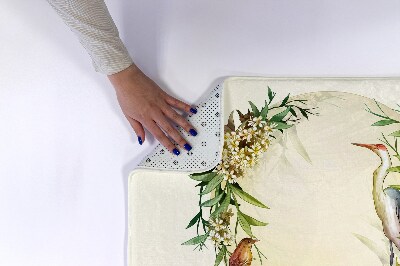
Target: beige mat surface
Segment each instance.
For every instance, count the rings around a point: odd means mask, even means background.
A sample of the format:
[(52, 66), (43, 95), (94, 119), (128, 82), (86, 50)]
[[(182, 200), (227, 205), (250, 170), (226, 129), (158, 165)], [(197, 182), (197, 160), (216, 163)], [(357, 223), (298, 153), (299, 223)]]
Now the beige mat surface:
[[(400, 129), (400, 124), (394, 122), (384, 126), (370, 126), (381, 119), (365, 109), (369, 108), (377, 114), (381, 111), (393, 119), (400, 121), (400, 114), (395, 111), (400, 100), (400, 80), (396, 78), (353, 79), (335, 78), (310, 78), (284, 79), (245, 77), (233, 77), (223, 82), (223, 107), (221, 119), (223, 124), (227, 124), (230, 112), (237, 109), (244, 113), (250, 108), (248, 101), (252, 101), (257, 106), (262, 106), (268, 96), (268, 86), (276, 93), (276, 98), (281, 101), (289, 92), (292, 100), (298, 99), (306, 100), (310, 106), (318, 108), (318, 115), (313, 115), (285, 131), (272, 143), (250, 175), (238, 180), (241, 187), (260, 201), (268, 205), (269, 209), (261, 209), (246, 203), (241, 204), (241, 211), (269, 224), (265, 226), (253, 227), (253, 232), (259, 241), (257, 246), (267, 258), (262, 265), (293, 265), (299, 266), (332, 265), (390, 265), (389, 241), (383, 232), (381, 220), (377, 214), (373, 196), (373, 172), (380, 164), (379, 157), (367, 149), (355, 146), (350, 143), (381, 143), (382, 133), (386, 136)], [(197, 182), (189, 178), (187, 172), (165, 170), (135, 169), (129, 177), (129, 245), (128, 250), (130, 266), (147, 265), (214, 265), (215, 255), (213, 243), (207, 239), (207, 247), (201, 251), (181, 243), (196, 235), (195, 227), (185, 229), (192, 217), (199, 211)], [(400, 174), (394, 171), (388, 174), (384, 186), (400, 185)], [(251, 265), (261, 265), (257, 252), (253, 247), (253, 260)], [(243, 239), (246, 235), (239, 225), (237, 240)], [(388, 141), (394, 145), (395, 137), (388, 137)], [(393, 164), (397, 163), (392, 151), (390, 151)], [(236, 221), (236, 214), (232, 218), (233, 229)], [(236, 248), (234, 244), (227, 249), (231, 252)], [(394, 244), (394, 253), (399, 252)]]

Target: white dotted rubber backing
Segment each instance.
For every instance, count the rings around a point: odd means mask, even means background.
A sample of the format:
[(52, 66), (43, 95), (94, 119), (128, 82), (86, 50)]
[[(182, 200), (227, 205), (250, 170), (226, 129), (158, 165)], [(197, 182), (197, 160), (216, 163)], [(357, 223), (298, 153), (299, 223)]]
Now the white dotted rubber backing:
[(203, 171), (208, 170), (214, 167), (220, 162), (223, 142), (223, 129), (222, 106), (223, 102), (222, 97), (222, 85), (217, 85), (204, 101), (196, 106), (197, 114), (187, 115), (187, 120), (193, 125), (198, 133), (198, 136), (192, 136), (179, 127), (178, 130), (190, 144), (193, 148), (190, 152), (180, 148), (180, 155), (177, 156), (169, 152), (165, 147), (160, 144), (148, 155), (144, 158), (137, 168), (147, 168), (165, 170), (175, 170), (192, 172), (195, 171)]

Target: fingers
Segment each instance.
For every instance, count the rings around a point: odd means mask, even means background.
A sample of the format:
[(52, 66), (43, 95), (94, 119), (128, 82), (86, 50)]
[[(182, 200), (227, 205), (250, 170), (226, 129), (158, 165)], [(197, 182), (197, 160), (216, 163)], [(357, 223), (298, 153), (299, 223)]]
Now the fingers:
[(165, 132), (168, 136), (174, 140), (179, 146), (189, 151), (192, 149), (191, 145), (184, 139), (178, 131), (162, 113), (161, 113), (156, 122)]
[[(178, 148), (173, 144), (170, 138), (174, 140), (179, 146), (186, 150), (190, 151), (192, 148), (190, 144), (185, 140), (174, 126), (169, 122), (168, 118), (174, 119), (174, 121), (188, 132), (195, 136), (197, 133), (190, 124), (181, 116), (174, 110), (171, 107), (167, 106), (164, 108), (166, 113), (168, 112), (169, 115), (164, 115), (164, 113), (160, 111), (157, 115), (156, 113), (154, 120), (149, 120), (143, 123), (143, 124), (158, 141), (164, 146), (172, 153), (179, 156), (180, 152)], [(134, 119), (130, 117), (125, 115), (131, 126), (135, 132), (138, 137), (138, 141), (141, 146), (145, 139), (145, 132), (143, 127), (141, 123)], [(196, 132), (195, 134), (192, 132)]]
[(136, 134), (138, 138), (138, 142), (141, 146), (145, 140), (145, 132), (143, 127), (141, 123), (133, 119), (128, 116), (126, 116), (126, 117), (130, 124)]
[(184, 111), (188, 113), (191, 113), (196, 114), (197, 112), (197, 110), (191, 106), (171, 96), (167, 94), (166, 93), (166, 97), (165, 101), (171, 106)]
[(175, 122), (175, 123), (181, 127), (187, 132), (192, 135), (196, 137), (197, 133), (193, 126), (183, 117), (179, 114), (173, 109), (169, 106), (167, 105), (162, 108), (163, 113), (170, 119)]
[[(172, 153), (176, 155), (179, 155), (180, 153), (179, 151), (171, 141), (160, 128), (156, 123), (155, 121), (149, 121), (145, 123), (146, 128), (150, 131), (155, 138)], [(172, 131), (169, 127), (168, 130), (169, 131), (172, 133)]]

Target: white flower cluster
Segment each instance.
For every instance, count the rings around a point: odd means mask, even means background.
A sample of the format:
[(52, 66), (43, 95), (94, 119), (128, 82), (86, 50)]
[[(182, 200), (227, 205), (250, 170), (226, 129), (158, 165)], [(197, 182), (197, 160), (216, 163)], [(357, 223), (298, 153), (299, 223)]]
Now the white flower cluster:
[(264, 153), (268, 149), (271, 139), (271, 134), (274, 125), (270, 125), (265, 121), (263, 121), (261, 116), (259, 117), (255, 117), (249, 120), (235, 131), (225, 133), (224, 138), (224, 145), (222, 155), (222, 160), (216, 168), (219, 174), (224, 174), (224, 179), (230, 183), (236, 183), (239, 177), (243, 177), (248, 169), (255, 166)]
[(234, 236), (231, 235), (231, 232), (229, 227), (230, 223), (230, 217), (234, 215), (233, 214), (231, 209), (227, 210), (229, 211), (223, 212), (221, 213), (219, 217), (215, 219), (213, 218), (212, 217), (209, 221), (210, 225), (209, 227), (210, 231), (210, 238), (216, 246), (220, 244), (226, 245), (230, 245), (232, 244), (234, 240)]

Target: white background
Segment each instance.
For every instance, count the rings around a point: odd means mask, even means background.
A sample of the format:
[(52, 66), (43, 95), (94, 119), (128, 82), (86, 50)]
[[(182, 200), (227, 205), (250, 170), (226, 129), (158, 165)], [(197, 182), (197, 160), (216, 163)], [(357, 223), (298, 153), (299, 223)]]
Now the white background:
[[(73, 34), (45, 1), (0, 0), (0, 248), (0, 265), (11, 266), (126, 266), (126, 221), (127, 175), (141, 159), (157, 143), (149, 137), (142, 147), (137, 144), (136, 137), (121, 113), (112, 88), (104, 75), (94, 72), (88, 56)], [(326, 1), (322, 0), (289, 1), (281, 0), (238, 1), (234, 0), (191, 1), (183, 0), (160, 1), (149, 0), (114, 0), (107, 3), (128, 49), (138, 66), (171, 94), (193, 103), (226, 76), (239, 75), (288, 76), (400, 76), (400, 1), (345, 0)]]

